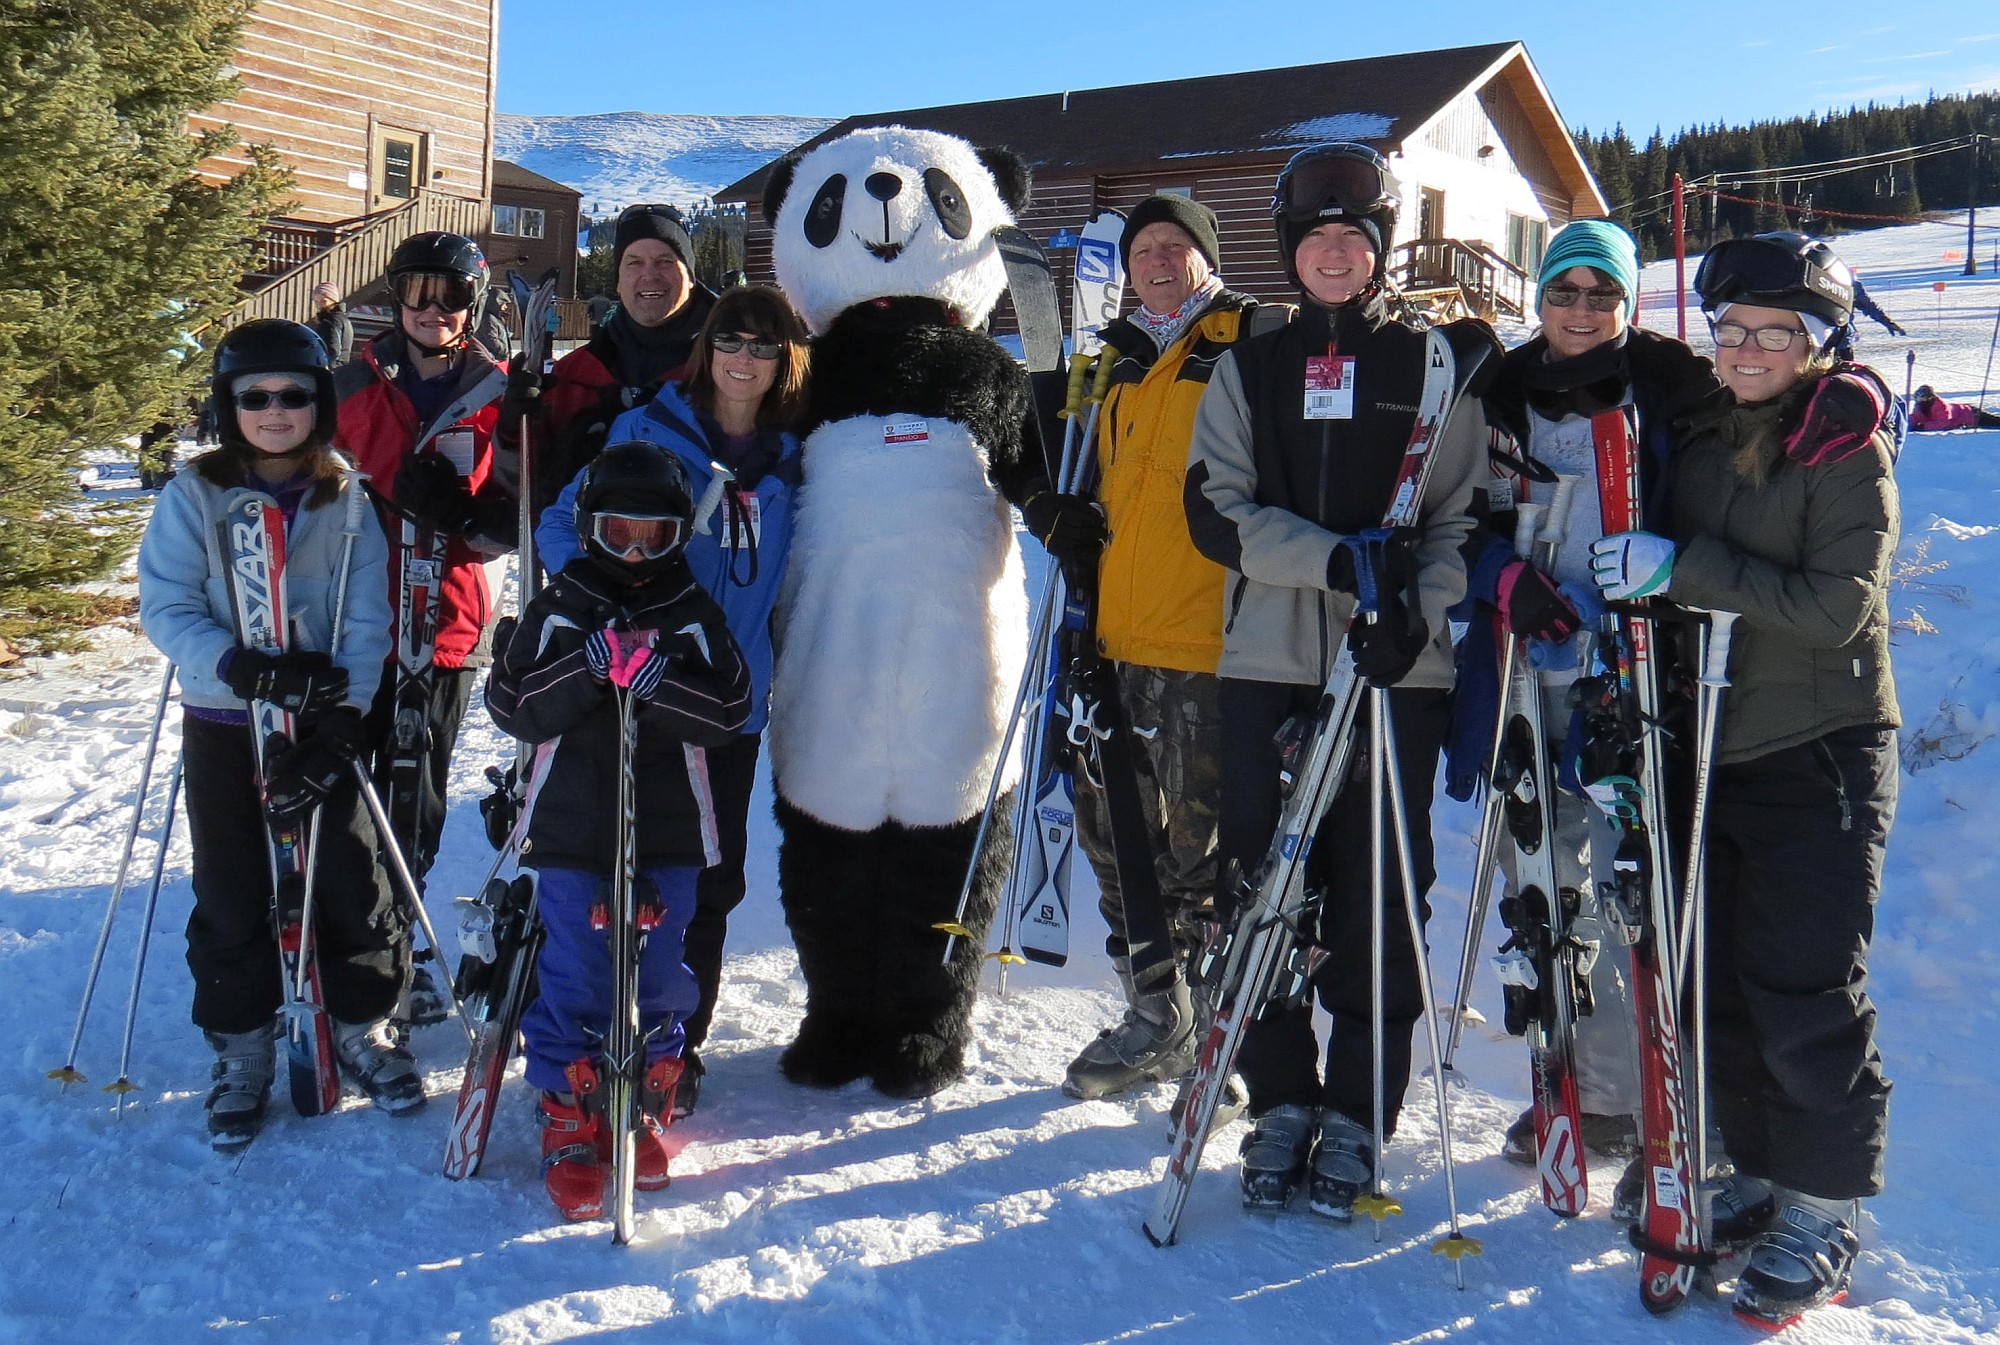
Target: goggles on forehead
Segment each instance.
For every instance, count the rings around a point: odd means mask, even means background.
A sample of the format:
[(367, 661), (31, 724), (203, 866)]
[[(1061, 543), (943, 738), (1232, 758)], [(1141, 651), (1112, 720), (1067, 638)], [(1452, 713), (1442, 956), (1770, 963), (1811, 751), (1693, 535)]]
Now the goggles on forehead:
[(1379, 159), (1355, 154), (1309, 156), (1291, 167), (1275, 212), (1297, 221), (1316, 219), (1332, 213), (1364, 216), (1398, 203), (1394, 188)]
[(650, 560), (662, 558), (681, 548), (687, 539), (689, 524), (684, 518), (605, 512), (592, 515), (590, 537), (609, 554), (622, 558), (636, 550), (640, 558)]
[(402, 273), (393, 279), (397, 301), (403, 307), (413, 310), (435, 307), (447, 314), (471, 309), (477, 296), (477, 288), (474, 282), (458, 274), (446, 272), (414, 271)]

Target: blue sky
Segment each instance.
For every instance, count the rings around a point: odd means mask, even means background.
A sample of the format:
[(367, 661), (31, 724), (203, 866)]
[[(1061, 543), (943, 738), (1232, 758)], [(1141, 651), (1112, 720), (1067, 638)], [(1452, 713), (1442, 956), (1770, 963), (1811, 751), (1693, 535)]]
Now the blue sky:
[(996, 4), (983, 0), (856, 4), (850, 0), (652, 3), (635, 0), (503, 0), (499, 108), (506, 112), (548, 115), (627, 111), (835, 116), (1230, 72), (1519, 38), (1525, 41), (1568, 123), (1604, 130), (1620, 120), (1637, 136), (1694, 122), (1734, 122), (1972, 89), (2000, 89), (2000, 10), (1988, 0), (1829, 3), (1810, 8), (1741, 1), (1565, 6), (1459, 2), (1332, 4), (1165, 0), (1099, 5)]

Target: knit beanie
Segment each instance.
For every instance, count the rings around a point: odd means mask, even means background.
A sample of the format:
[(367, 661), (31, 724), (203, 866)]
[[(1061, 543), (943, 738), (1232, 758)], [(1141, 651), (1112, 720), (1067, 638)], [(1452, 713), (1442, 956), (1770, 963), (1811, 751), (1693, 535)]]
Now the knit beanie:
[(1120, 259), (1126, 270), (1130, 270), (1130, 251), (1137, 234), (1151, 223), (1165, 222), (1174, 224), (1187, 233), (1212, 270), (1219, 270), (1218, 220), (1213, 210), (1187, 197), (1171, 194), (1158, 194), (1145, 199), (1132, 209), (1119, 241)]
[(1606, 218), (1574, 220), (1555, 235), (1544, 252), (1535, 297), (1538, 311), (1547, 286), (1576, 265), (1597, 269), (1625, 292), (1627, 319), (1637, 314), (1639, 267), (1636, 239), (1622, 227)]
[(665, 243), (677, 256), (692, 276), (694, 272), (693, 247), (682, 213), (672, 205), (634, 205), (620, 215), (615, 230), (612, 269), (615, 275), (621, 265), (624, 252), (633, 242), (650, 239)]

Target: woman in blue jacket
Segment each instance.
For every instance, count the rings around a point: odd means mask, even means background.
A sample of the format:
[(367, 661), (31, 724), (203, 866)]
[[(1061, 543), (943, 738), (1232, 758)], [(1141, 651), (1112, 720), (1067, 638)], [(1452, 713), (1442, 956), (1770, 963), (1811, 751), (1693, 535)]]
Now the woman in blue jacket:
[[(803, 413), (809, 360), (806, 331), (779, 289), (755, 285), (725, 291), (704, 325), (682, 380), (666, 383), (653, 401), (618, 418), (606, 438), (611, 443), (641, 440), (663, 445), (680, 457), (697, 500), (704, 497), (719, 464), (734, 475), (714, 514), (687, 544), (686, 557), (695, 577), (719, 604), (750, 668), (752, 716), (731, 744), (707, 753), (722, 858), (698, 879), (695, 914), (686, 936), (686, 961), (700, 988), (700, 1005), (685, 1021), (685, 1068), (673, 1107), (677, 1118), (695, 1109), (704, 1069), (697, 1050), (707, 1035), (718, 992), (728, 915), (744, 899), (748, 815), (768, 703), (774, 657), (770, 622), (790, 547), (793, 503), (799, 482), (799, 443), (792, 430)], [(535, 538), (546, 569), (555, 573), (579, 552), (574, 517), (580, 474), (544, 513)]]

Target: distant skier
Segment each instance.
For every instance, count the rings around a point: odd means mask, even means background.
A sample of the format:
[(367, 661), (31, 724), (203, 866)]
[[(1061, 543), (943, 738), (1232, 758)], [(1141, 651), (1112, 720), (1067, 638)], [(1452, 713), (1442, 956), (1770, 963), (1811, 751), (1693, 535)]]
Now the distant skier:
[(1907, 336), (1908, 332), (1892, 319), (1867, 293), (1858, 272), (1854, 274), (1853, 293), (1854, 309), (1867, 316), (1888, 330), (1892, 335)]
[(1916, 390), (1910, 410), (1911, 429), (1928, 432), (2000, 427), (2000, 414), (1968, 403), (1949, 402), (1939, 397), (1930, 385), (1923, 385)]
[[(186, 805), (193, 850), (194, 908), (187, 925), (187, 960), (194, 979), (193, 1019), (216, 1055), (206, 1107), (212, 1147), (228, 1151), (249, 1144), (263, 1122), (275, 1068), (274, 1018), (282, 1002), (279, 949), (273, 932), (271, 874), (246, 702), (256, 699), (285, 705), (298, 713), (296, 742), (271, 755), (265, 794), (274, 812), (319, 808), (314, 939), (339, 1060), (385, 1111), (407, 1114), (426, 1100), (413, 1060), (388, 1037), (387, 1020), (410, 973), (404, 919), (376, 859), (377, 834), (359, 799), (349, 766), (367, 746), (362, 724), (390, 649), (386, 541), (370, 510), (352, 549), (338, 659), (328, 656), (347, 493), (363, 489), (362, 480), (330, 446), (335, 424), (331, 361), (318, 335), (300, 324), (267, 319), (238, 326), (217, 347), (210, 401), (221, 443), (165, 484), (138, 554), (141, 621), (150, 640), (177, 665), (181, 687)], [(290, 651), (278, 655), (239, 646), (216, 535), (226, 507), (246, 491), (269, 497), (285, 512), (285, 586), (297, 626)]]
[(546, 939), (538, 962), (539, 994), (522, 1019), (528, 1081), (540, 1090), (544, 1186), (566, 1220), (594, 1219), (603, 1210), (610, 1136), (599, 1052), (614, 1009), (611, 959), (602, 896), (620, 852), (619, 717), (613, 686), (637, 698), (634, 796), (644, 938), (638, 980), (640, 1028), (647, 1045), (635, 1184), (642, 1190), (663, 1190), (671, 1181), (663, 1136), (682, 1069), (683, 1019), (699, 1002), (695, 979), (682, 962), (698, 874), (720, 858), (706, 754), (733, 741), (751, 712), (749, 670), (719, 606), (695, 580), (684, 552), (695, 522), (687, 476), (678, 456), (663, 446), (635, 441), (609, 447), (587, 468), (576, 498), (576, 527), (581, 549), (532, 601), (519, 626), (504, 627), (486, 700), (497, 725), (527, 742), (555, 744), (528, 830)]

